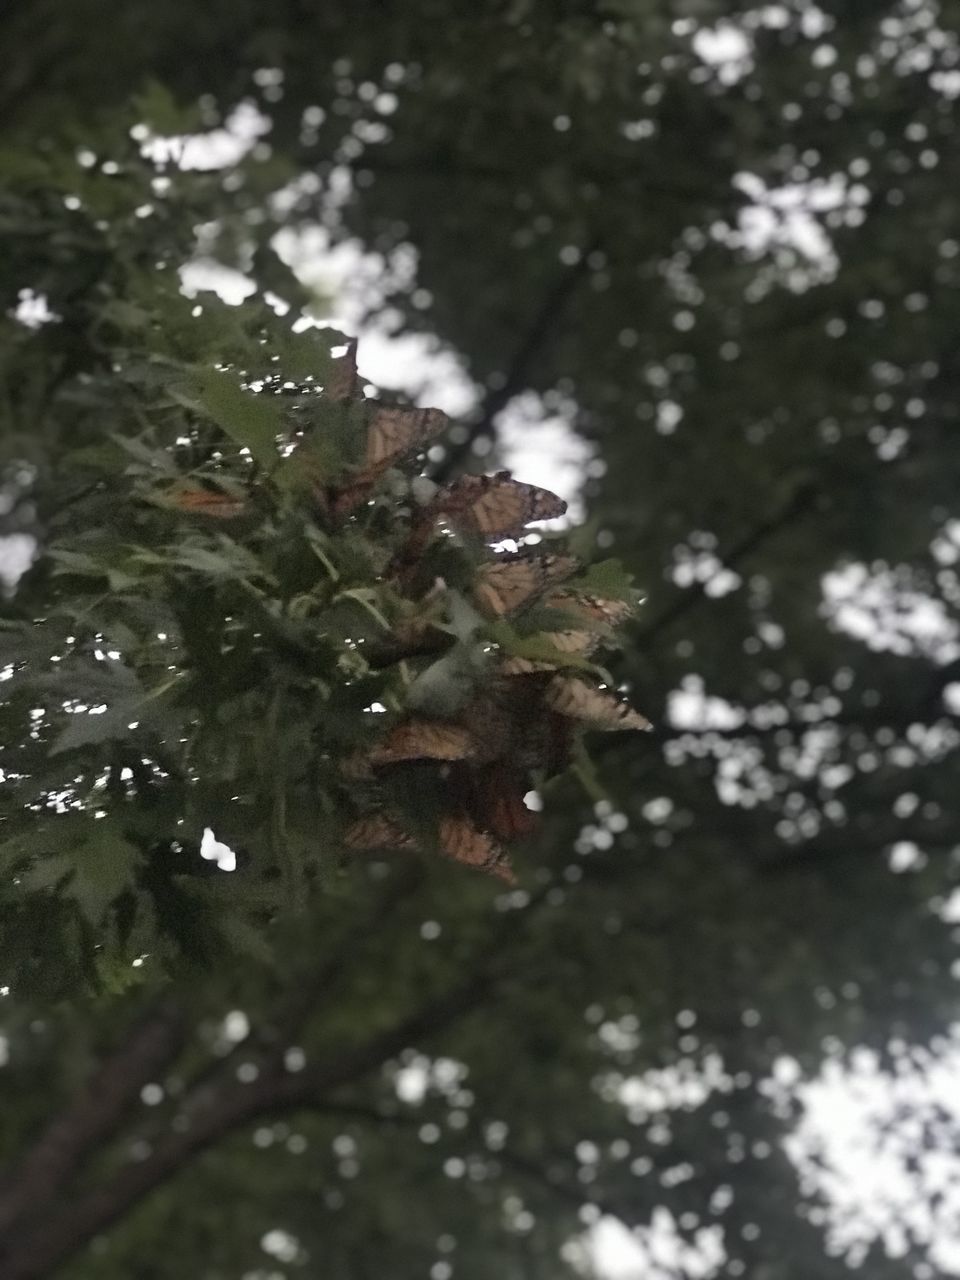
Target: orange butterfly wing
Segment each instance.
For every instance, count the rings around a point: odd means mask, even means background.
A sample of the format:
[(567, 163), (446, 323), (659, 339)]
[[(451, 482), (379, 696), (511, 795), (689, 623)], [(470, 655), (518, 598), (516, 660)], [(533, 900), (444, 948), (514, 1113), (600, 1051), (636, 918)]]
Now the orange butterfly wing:
[[(587, 657), (601, 644), (601, 638), (594, 632), (570, 630), (572, 631), (545, 632), (535, 638), (550, 644), (561, 653)], [(516, 675), (558, 670), (558, 664), (545, 659), (532, 659), (516, 656), (512, 656), (505, 659), (498, 668), (501, 673), (507, 675)]]
[(578, 678), (558, 675), (553, 677), (547, 686), (544, 695), (544, 701), (551, 709), (566, 717), (606, 730), (648, 730), (652, 728), (650, 722), (637, 711), (608, 691), (590, 685)]
[(539, 816), (525, 806), (524, 797), (530, 786), (523, 777), (518, 778), (517, 772), (501, 760), (493, 763), (482, 771), (477, 780), (474, 802), (476, 820), (481, 827), (489, 829), (497, 838), (506, 841), (529, 837), (539, 826)]
[(421, 759), (448, 761), (469, 760), (477, 754), (477, 744), (472, 733), (461, 725), (447, 721), (432, 721), (424, 719), (414, 719), (396, 726), (369, 752), (368, 759), (372, 765), (385, 765)]
[[(476, 828), (465, 815), (442, 817), (438, 830), (438, 842), (441, 852), (447, 857), (463, 865), (488, 872), (512, 885), (516, 880), (505, 851), (492, 836)], [(373, 813), (365, 816), (350, 824), (344, 834), (344, 843), (349, 849), (359, 852), (371, 852), (393, 850), (413, 850), (416, 846), (415, 841), (384, 813)]]
[(549, 586), (575, 572), (579, 565), (575, 557), (561, 554), (532, 555), (521, 553), (516, 555), (504, 555), (482, 566), (477, 573), (474, 589), (474, 597), (477, 603), (490, 614), (501, 616), (514, 612), (528, 604)]
[(454, 526), (490, 539), (504, 538), (520, 533), (530, 522), (558, 517), (564, 514), (567, 504), (556, 495), (546, 490), (514, 480), (506, 471), (488, 475), (468, 475), (460, 477), (438, 494), (432, 504), (435, 511), (446, 516)]
[(358, 819), (349, 825), (344, 833), (344, 843), (350, 849), (362, 852), (367, 852), (384, 849), (414, 849), (415, 843), (411, 837), (383, 813), (373, 813)]
[(508, 856), (500, 844), (489, 834), (478, 829), (466, 816), (446, 816), (440, 820), (438, 834), (440, 850), (450, 859), (464, 865), (485, 871), (512, 885), (516, 883), (516, 877), (510, 866)]
[(166, 501), (183, 512), (222, 519), (232, 519), (243, 514), (246, 509), (246, 503), (242, 500), (219, 491), (198, 487), (182, 489), (168, 496)]
[(617, 599), (607, 599), (588, 595), (580, 596), (565, 592), (553, 595), (544, 602), (547, 607), (560, 609), (608, 626), (617, 626), (631, 617), (634, 611), (633, 607), (628, 601)]
[(437, 409), (423, 409), (377, 406), (368, 421), (365, 449), (361, 470), (337, 490), (332, 506), (334, 514), (340, 516), (348, 514), (365, 500), (380, 474), (408, 453), (414, 452), (447, 428), (449, 421), (446, 414)]
[(364, 473), (375, 475), (390, 466), (394, 461), (415, 450), (444, 431), (450, 421), (441, 410), (381, 406), (376, 409), (368, 422), (366, 448), (364, 460)]

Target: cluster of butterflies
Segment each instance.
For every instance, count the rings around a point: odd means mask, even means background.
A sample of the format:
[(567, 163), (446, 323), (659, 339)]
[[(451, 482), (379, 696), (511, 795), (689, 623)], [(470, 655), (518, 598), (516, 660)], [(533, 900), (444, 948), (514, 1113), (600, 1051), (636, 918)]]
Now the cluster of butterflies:
[[(495, 544), (522, 540), (531, 523), (561, 517), (567, 505), (552, 492), (516, 480), (504, 471), (491, 475), (464, 475), (433, 490), (424, 502), (412, 504), (402, 541), (384, 575), (402, 596), (431, 604), (423, 609), (424, 622), (405, 625), (400, 649), (415, 653), (426, 631), (453, 641), (431, 621), (446, 584), (420, 572), (432, 548), (452, 536), (478, 552), (467, 595), (479, 623), (504, 624), (533, 641), (524, 657), (491, 642), (486, 666), (462, 705), (442, 716), (415, 713), (391, 719), (374, 745), (342, 762), (342, 772), (357, 815), (345, 826), (344, 843), (353, 852), (427, 849), (514, 883), (507, 845), (534, 832), (538, 820), (523, 797), (569, 765), (579, 735), (586, 730), (645, 730), (651, 725), (604, 682), (592, 660), (634, 610), (631, 600), (600, 597), (575, 585), (581, 565), (574, 555), (528, 546), (512, 553), (495, 550)], [(388, 471), (399, 466), (417, 476), (417, 455), (449, 425), (441, 410), (391, 407), (365, 401), (366, 437), (361, 456), (347, 477), (332, 485), (318, 481), (313, 490), (319, 516), (343, 522), (367, 505)], [(361, 401), (353, 346), (339, 363), (325, 394), (333, 400)], [(181, 495), (177, 503), (184, 511), (233, 517), (236, 498), (203, 490)], [(429, 819), (416, 812), (421, 797)]]

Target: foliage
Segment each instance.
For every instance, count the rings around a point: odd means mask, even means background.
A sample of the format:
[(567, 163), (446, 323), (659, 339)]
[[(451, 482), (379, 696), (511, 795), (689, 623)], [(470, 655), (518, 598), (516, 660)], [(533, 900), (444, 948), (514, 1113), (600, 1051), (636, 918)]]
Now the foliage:
[[(44, 435), (59, 440), (57, 470), (72, 488), (47, 521), (41, 554), (18, 600), (34, 616), (4, 628), (6, 781), (13, 808), (2, 827), (0, 865), (10, 887), (6, 911), (14, 944), (3, 960), (14, 989), (66, 992), (75, 979), (121, 986), (162, 960), (219, 956), (233, 944), (269, 956), (264, 930), (280, 909), (302, 907), (312, 883), (332, 873), (344, 850), (423, 845), (513, 880), (501, 841), (521, 833), (503, 807), (567, 764), (566, 726), (648, 727), (590, 681), (587, 654), (611, 634), (617, 603), (593, 603), (575, 558), (530, 548), (499, 556), (486, 545), (524, 536), (529, 521), (563, 514), (564, 503), (503, 473), (439, 486), (419, 475), (415, 455), (448, 426), (440, 411), (383, 407), (361, 395), (353, 345), (335, 361), (336, 331), (293, 328), (261, 298), (231, 309), (214, 296), (194, 306), (182, 295), (175, 269), (148, 274), (136, 266), (140, 222), (163, 221), (155, 206), (178, 197), (142, 158), (124, 166), (108, 159), (69, 197), (77, 176), (66, 171), (61, 226), (54, 217), (52, 179), (41, 185), (52, 242), (98, 234), (114, 255), (108, 274), (81, 304), (92, 362), (69, 376), (35, 353), (47, 334), (20, 335), (20, 359), (38, 366), (29, 397), (45, 405)], [(216, 875), (191, 879), (207, 827), (240, 853), (240, 883), (226, 891)], [(24, 195), (11, 229), (14, 243), (30, 236), (41, 211)], [(159, 227), (149, 244), (161, 264), (176, 261)], [(43, 921), (33, 948), (24, 947), (24, 920)], [(628, 597), (629, 582), (615, 572), (605, 588)], [(24, 420), (28, 408), (12, 395), (11, 421)], [(14, 460), (24, 446), (9, 432)]]
[[(448, 476), (505, 445), (518, 395), (567, 420), (594, 451), (583, 488), (591, 520), (579, 538), (626, 563), (651, 596), (609, 674), (634, 689), (656, 732), (595, 754), (608, 799), (557, 787), (511, 892), (436, 860), (356, 860), (312, 897), (306, 915), (270, 934), (271, 962), (235, 958), (176, 992), (183, 1037), (126, 1077), (162, 1091), (105, 1119), (60, 1180), (47, 1176), (14, 1236), (6, 1270), (83, 1276), (303, 1274), (406, 1274), (554, 1276), (573, 1264), (558, 1252), (600, 1213), (645, 1230), (660, 1210), (689, 1249), (722, 1232), (725, 1273), (774, 1280), (847, 1275), (844, 1253), (882, 1280), (915, 1274), (950, 1213), (934, 1194), (889, 1232), (829, 1199), (830, 1169), (798, 1172), (781, 1145), (824, 1063), (840, 1074), (854, 1050), (903, 1075), (929, 1050), (945, 1056), (956, 1007), (951, 901), (956, 884), (956, 432), (955, 9), (889, 0), (875, 5), (539, 4), (384, 6), (157, 6), (48, 3), (0, 15), (12, 62), (0, 81), (7, 145), (28, 177), (62, 118), (78, 118), (76, 142), (98, 161), (125, 154), (115, 114), (150, 74), (199, 111), (192, 123), (157, 123), (159, 133), (220, 130), (246, 99), (271, 123), (238, 163), (208, 173), (167, 169), (172, 194), (150, 218), (126, 220), (121, 254), (77, 211), (66, 233), (61, 202), (4, 205), (21, 250), (0, 260), (6, 309), (29, 287), (62, 319), (29, 333), (8, 318), (3, 337), (18, 409), (15, 482), (28, 460), (41, 527), (79, 486), (65, 453), (129, 432), (123, 404), (83, 406), (105, 390), (85, 378), (136, 325), (87, 323), (120, 273), (126, 300), (137, 268), (150, 296), (173, 265), (197, 252), (250, 275), (261, 310), (274, 348), (291, 329), (260, 306), (266, 290), (299, 309), (311, 301), (276, 256), (316, 226), (381, 256), (389, 296), (370, 304), (393, 332), (438, 334), (461, 358), (479, 400), (469, 439), (448, 438)], [(70, 1012), (9, 1000), (6, 1143), (30, 1156), (45, 1115), (60, 1116), (87, 1073), (133, 1041), (146, 990)], [(142, 503), (150, 528), (183, 528), (220, 562), (228, 522)], [(9, 608), (23, 613), (79, 580), (35, 570)], [(949, 1119), (923, 1117), (924, 1143), (938, 1159), (956, 1148)], [(36, 945), (39, 915), (5, 932), (8, 955)], [(281, 1227), (299, 1242), (289, 1262), (260, 1244)], [(123, 30), (124, 58), (102, 58), (105, 21)], [(65, 884), (91, 910), (112, 885)], [(28, 502), (2, 517), (10, 533), (33, 528)], [(902, 1173), (917, 1188), (928, 1152), (916, 1149)], [(701, 52), (722, 36), (741, 55), (711, 61)], [(66, 506), (58, 536), (65, 552), (79, 536)], [(229, 954), (204, 923), (195, 933), (217, 956)], [(70, 154), (60, 192), (82, 184)], [(50, 366), (71, 397), (47, 396)], [(210, 874), (201, 895), (242, 879)], [(160, 272), (153, 241), (177, 246)], [(177, 565), (180, 582), (207, 571)], [(46, 990), (74, 985), (55, 971)]]

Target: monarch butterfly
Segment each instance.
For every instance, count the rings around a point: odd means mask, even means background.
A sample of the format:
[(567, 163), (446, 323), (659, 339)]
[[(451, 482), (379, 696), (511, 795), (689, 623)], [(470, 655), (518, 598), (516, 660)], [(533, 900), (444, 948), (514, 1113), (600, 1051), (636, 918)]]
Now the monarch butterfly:
[(555, 711), (572, 719), (583, 721), (605, 730), (648, 730), (652, 728), (650, 722), (638, 712), (609, 692), (589, 685), (579, 678), (559, 675), (553, 677), (547, 686), (544, 695), (545, 703)]
[(379, 475), (406, 454), (414, 451), (447, 428), (449, 418), (439, 409), (418, 409), (378, 406), (368, 421), (362, 470), (337, 491), (333, 504), (333, 510), (336, 515), (346, 515), (363, 501)]
[(617, 599), (607, 599), (589, 595), (577, 596), (566, 592), (553, 595), (543, 603), (548, 607), (566, 611), (613, 627), (627, 620), (633, 614), (633, 607), (628, 601)]
[(502, 761), (497, 761), (481, 771), (476, 781), (472, 807), (478, 822), (501, 840), (511, 840), (527, 837), (537, 829), (539, 822), (538, 815), (526, 807), (523, 797), (530, 788), (522, 775)]
[(378, 407), (368, 422), (364, 467), (365, 473), (378, 474), (395, 460), (416, 449), (445, 430), (449, 421), (446, 414), (437, 409), (419, 409), (396, 407)]
[(435, 497), (431, 507), (436, 513), (446, 515), (452, 523), (463, 530), (479, 534), (489, 539), (503, 538), (519, 533), (532, 521), (554, 518), (564, 514), (567, 504), (552, 492), (512, 479), (507, 471), (503, 471), (490, 475), (464, 475), (450, 484)]
[(486, 871), (511, 885), (517, 884), (516, 877), (509, 864), (508, 854), (491, 835), (478, 829), (465, 815), (443, 817), (439, 822), (438, 836), (440, 849), (448, 858), (461, 864)]
[(462, 726), (451, 722), (416, 719), (396, 726), (370, 752), (368, 758), (373, 765), (384, 765), (419, 759), (446, 760), (468, 760), (476, 755), (477, 745), (472, 733)]
[(537, 556), (520, 553), (515, 555), (504, 555), (481, 567), (477, 574), (474, 596), (478, 603), (490, 613), (500, 616), (514, 612), (529, 603), (549, 586), (573, 573), (578, 567), (578, 562), (574, 556), (553, 554)]
[(223, 519), (232, 519), (243, 514), (246, 509), (246, 504), (243, 500), (222, 492), (200, 487), (182, 489), (166, 496), (165, 502), (187, 513)]
[(359, 851), (372, 851), (380, 849), (411, 849), (415, 847), (413, 839), (383, 813), (373, 813), (358, 819), (349, 825), (344, 833), (344, 843), (348, 848)]
[[(438, 831), (438, 842), (441, 852), (453, 861), (488, 872), (511, 884), (517, 883), (505, 851), (491, 836), (478, 830), (464, 815), (441, 818)], [(373, 813), (357, 820), (348, 827), (344, 834), (344, 842), (347, 847), (358, 852), (371, 852), (379, 850), (413, 850), (416, 842), (389, 818), (381, 813)]]
[[(587, 657), (600, 645), (600, 637), (592, 632), (571, 630), (545, 633), (534, 637), (550, 644), (561, 653)], [(556, 670), (558, 663), (543, 659), (531, 659), (513, 655), (501, 663), (499, 669), (502, 674), (515, 675)]]

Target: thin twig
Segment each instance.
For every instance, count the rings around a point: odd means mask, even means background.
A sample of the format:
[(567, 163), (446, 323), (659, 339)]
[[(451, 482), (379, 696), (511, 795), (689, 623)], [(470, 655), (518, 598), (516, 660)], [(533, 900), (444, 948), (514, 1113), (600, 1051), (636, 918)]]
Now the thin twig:
[(576, 264), (564, 270), (548, 289), (515, 351), (502, 383), (489, 390), (464, 440), (448, 447), (446, 455), (433, 472), (433, 478), (438, 481), (446, 480), (457, 473), (478, 440), (491, 438), (495, 433), (495, 419), (513, 397), (526, 388), (532, 365), (555, 333), (576, 290), (589, 269), (589, 259), (600, 243), (595, 237), (582, 252)]
[[(818, 491), (815, 485), (808, 483), (798, 487), (784, 506), (745, 534), (722, 558), (724, 569), (736, 566), (783, 529), (813, 510)], [(646, 648), (651, 640), (666, 630), (705, 598), (708, 581), (698, 583), (669, 604), (640, 634), (640, 645)]]

